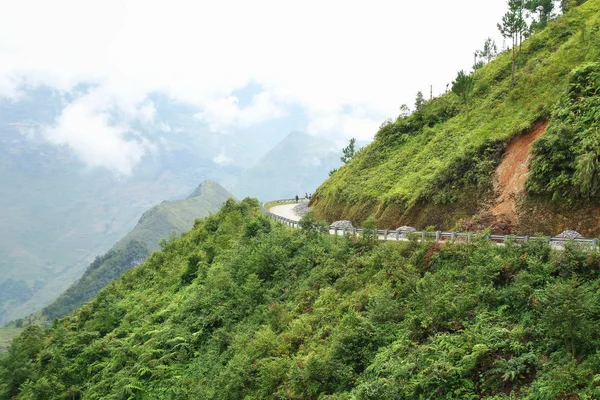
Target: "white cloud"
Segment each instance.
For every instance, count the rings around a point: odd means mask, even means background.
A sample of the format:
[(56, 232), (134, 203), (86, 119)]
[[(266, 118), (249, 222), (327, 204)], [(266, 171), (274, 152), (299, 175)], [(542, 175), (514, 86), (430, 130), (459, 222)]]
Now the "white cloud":
[[(73, 133), (59, 133), (63, 125), (80, 132), (73, 124), (75, 120), (91, 129), (86, 130), (89, 141), (108, 140), (107, 146), (120, 154), (120, 171), (128, 170), (144, 147), (125, 138), (124, 132), (132, 121), (157, 125), (154, 106), (148, 99), (149, 93), (159, 93), (197, 108), (197, 116), (215, 132), (257, 126), (266, 121), (284, 116), (291, 106), (299, 106), (308, 119), (307, 131), (336, 139), (343, 137), (371, 137), (384, 119), (398, 115), (398, 107), (404, 103), (412, 105), (417, 90), (426, 92), (432, 84), (436, 93), (442, 92), (458, 70), (470, 68), (473, 51), (482, 45), (487, 36), (497, 36), (495, 26), (505, 9), (505, 0), (470, 0), (415, 2), (376, 0), (368, 2), (333, 0), (296, 3), (277, 0), (172, 1), (134, 0), (109, 0), (98, 2), (71, 0), (21, 0), (4, 3), (0, 22), (0, 96), (18, 99), (21, 82), (33, 86), (44, 84), (65, 92), (83, 82), (95, 85), (90, 105), (67, 104), (52, 136), (73, 147), (82, 149), (81, 138)], [(251, 82), (263, 89), (247, 106), (242, 106), (233, 93)], [(113, 126), (106, 113), (123, 116), (123, 126)], [(120, 141), (131, 146), (124, 153), (108, 144)], [(90, 163), (106, 164), (93, 156)]]
[[(138, 107), (137, 111), (139, 120), (144, 124), (149, 125), (154, 123), (156, 113), (156, 109), (152, 101), (149, 101)], [(161, 125), (158, 127), (160, 128), (163, 126)]]
[(222, 166), (230, 164), (233, 162), (233, 159), (229, 157), (228, 157), (224, 154), (224, 150), (222, 150), (220, 154), (217, 156), (213, 158), (213, 162), (220, 166)]
[(372, 140), (379, 127), (381, 124), (381, 120), (362, 116), (356, 116), (352, 114), (344, 113), (339, 113), (313, 117), (308, 125), (307, 132), (314, 135), (334, 137), (341, 132), (345, 138), (355, 138), (359, 140)]
[(158, 123), (158, 126), (157, 126), (160, 131), (167, 133), (171, 132), (172, 130), (171, 126), (163, 122)]
[(100, 111), (94, 107), (88, 98), (82, 98), (68, 105), (63, 111), (53, 126), (44, 127), (41, 132), (47, 140), (57, 145), (65, 145), (70, 147), (77, 156), (91, 167), (102, 167), (116, 172), (123, 175), (129, 175), (134, 167), (140, 160), (147, 150), (153, 150), (151, 145), (144, 139), (139, 140), (127, 139), (128, 128), (124, 126), (111, 124), (111, 117), (108, 113)]
[(232, 128), (244, 128), (262, 123), (268, 120), (282, 117), (286, 115), (286, 112), (282, 105), (276, 103), (272, 96), (266, 91), (254, 96), (251, 104), (246, 107), (241, 108), (237, 97), (231, 96), (214, 100), (205, 104), (203, 111), (194, 115), (200, 120), (207, 123), (211, 131), (216, 132), (220, 132), (227, 131)]

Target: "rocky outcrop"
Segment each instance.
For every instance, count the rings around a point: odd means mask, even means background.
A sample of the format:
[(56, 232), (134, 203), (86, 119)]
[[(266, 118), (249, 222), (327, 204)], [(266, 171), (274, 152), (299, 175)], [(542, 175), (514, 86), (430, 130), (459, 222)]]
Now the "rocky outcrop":
[(344, 229), (349, 230), (354, 228), (351, 222), (351, 221), (346, 220), (342, 220), (340, 221), (336, 221), (331, 224), (332, 229), (333, 228), (336, 228), (342, 230)]
[[(577, 239), (584, 238), (584, 236), (577, 232), (573, 230), (565, 230), (556, 236), (557, 238), (570, 239)], [(549, 244), (554, 247), (559, 248), (564, 248), (565, 242), (561, 241), (553, 241)]]
[(416, 228), (408, 226), (402, 226), (396, 229), (396, 237), (399, 239), (406, 239), (408, 234), (412, 232), (416, 232), (417, 231)]
[(308, 203), (303, 203), (296, 205), (293, 209), (294, 213), (299, 216), (301, 217), (305, 215), (310, 209), (308, 205)]

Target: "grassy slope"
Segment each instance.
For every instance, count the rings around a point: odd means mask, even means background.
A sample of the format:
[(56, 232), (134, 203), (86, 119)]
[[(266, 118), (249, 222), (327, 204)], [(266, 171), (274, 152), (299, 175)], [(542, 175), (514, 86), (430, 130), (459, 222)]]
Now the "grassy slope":
[(178, 171), (177, 176), (157, 162), (146, 160), (139, 166), (140, 172), (128, 179), (116, 179), (111, 172), (100, 169), (86, 170), (66, 148), (49, 144), (40, 138), (32, 140), (7, 124), (18, 121), (38, 121), (38, 113), (45, 108), (36, 102), (19, 106), (17, 112), (0, 99), (0, 180), (3, 192), (0, 198), (0, 286), (9, 279), (29, 287), (30, 295), (0, 296), (0, 323), (27, 315), (52, 301), (82, 274), (96, 255), (104, 253), (135, 226), (142, 212), (162, 200), (180, 197), (194, 188), (187, 188), (191, 178), (198, 179), (207, 176), (196, 171)]
[(124, 248), (129, 241), (137, 241), (142, 243), (151, 251), (158, 250), (161, 239), (168, 238), (173, 231), (179, 234), (190, 229), (195, 219), (204, 217), (219, 210), (225, 200), (232, 196), (227, 190), (214, 181), (206, 180), (186, 199), (177, 201), (165, 201), (145, 212), (140, 219), (134, 229), (115, 245), (116, 249)]
[(7, 357), (0, 360), (0, 398), (173, 399), (416, 399), (420, 398), (495, 399), (524, 398), (528, 399), (599, 398), (597, 380), (600, 363), (597, 307), (600, 255), (571, 249), (554, 253), (541, 241), (520, 246), (495, 247), (484, 241), (476, 245), (457, 244), (441, 247), (434, 243), (374, 243), (291, 230), (259, 217), (258, 203), (247, 200), (238, 205), (229, 202), (224, 209), (156, 252), (145, 262), (102, 290), (99, 295), (72, 315), (56, 322), (49, 331), (30, 326), (14, 343)]
[(150, 252), (157, 250), (162, 239), (168, 239), (172, 233), (180, 234), (190, 229), (197, 218), (203, 218), (218, 211), (222, 205), (231, 195), (228, 191), (215, 182), (208, 180), (200, 185), (187, 199), (175, 201), (165, 201), (144, 213), (135, 228), (122, 239), (106, 254), (96, 259), (88, 268), (82, 277), (74, 283), (56, 300), (42, 311), (44, 317), (51, 320), (55, 318), (64, 316), (95, 296), (99, 290), (111, 281), (118, 278), (123, 272), (144, 260)]
[[(332, 220), (344, 217), (360, 223), (370, 214), (375, 214), (381, 223), (392, 227), (403, 222), (432, 223), (449, 227), (458, 219), (474, 212), (494, 170), (483, 162), (474, 166), (472, 160), (479, 157), (493, 165), (498, 162), (502, 146), (541, 119), (547, 119), (558, 100), (567, 89), (568, 76), (571, 71), (584, 63), (597, 60), (600, 56), (600, 39), (597, 34), (600, 23), (600, 0), (590, 0), (524, 42), (514, 87), (511, 81), (511, 54), (505, 53), (483, 68), (474, 73), (475, 87), (468, 107), (462, 106), (456, 116), (408, 135), (387, 133), (394, 130), (393, 126), (379, 132), (375, 141), (320, 187), (314, 204), (321, 217)], [(458, 100), (452, 92), (426, 104), (423, 114), (440, 114), (439, 109), (456, 108)], [(429, 216), (428, 205), (442, 205), (441, 211)], [(476, 175), (468, 182), (464, 182), (465, 170), (469, 170)], [(396, 126), (407, 122), (398, 120)]]

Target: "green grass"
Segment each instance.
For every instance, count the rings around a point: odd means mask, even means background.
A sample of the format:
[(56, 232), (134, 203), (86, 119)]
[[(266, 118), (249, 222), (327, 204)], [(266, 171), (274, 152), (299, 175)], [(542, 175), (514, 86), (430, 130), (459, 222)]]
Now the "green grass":
[(12, 340), (16, 337), (22, 332), (23, 328), (17, 328), (15, 324), (13, 323), (0, 328), (0, 353), (6, 352)]
[[(415, 112), (407, 118), (400, 118), (379, 131), (374, 142), (356, 155), (350, 163), (344, 166), (317, 190), (314, 203), (317, 214), (329, 220), (339, 219), (343, 216), (359, 223), (373, 213), (383, 226), (398, 223), (430, 205), (460, 204), (473, 197), (480, 198), (490, 187), (491, 178), (502, 153), (502, 149), (509, 140), (531, 127), (536, 121), (550, 118), (558, 101), (567, 93), (570, 73), (586, 63), (599, 60), (600, 54), (600, 0), (591, 0), (550, 24), (547, 28), (523, 43), (514, 85), (511, 79), (511, 53), (507, 52), (473, 74), (475, 86), (468, 105), (463, 105), (455, 94), (449, 93), (426, 103), (422, 111)], [(448, 220), (444, 224), (451, 225), (453, 221)]]

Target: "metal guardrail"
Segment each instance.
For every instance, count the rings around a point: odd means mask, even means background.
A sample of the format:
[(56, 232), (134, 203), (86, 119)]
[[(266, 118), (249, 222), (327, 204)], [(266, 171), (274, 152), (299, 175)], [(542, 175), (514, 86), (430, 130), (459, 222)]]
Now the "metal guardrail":
[[(376, 229), (379, 240), (408, 240), (405, 238), (409, 235), (423, 241), (431, 238), (438, 242), (445, 241), (453, 242), (458, 241), (469, 243), (473, 241), (476, 237), (481, 237), (481, 234), (437, 231), (433, 232), (421, 231), (386, 230)], [(519, 242), (540, 241), (563, 244), (571, 241), (595, 248), (597, 248), (599, 244), (598, 238), (565, 238), (545, 236), (509, 235), (498, 235), (491, 234), (485, 235), (485, 239), (501, 244), (511, 241)], [(283, 204), (296, 203), (295, 199), (283, 199), (261, 203), (261, 210), (262, 212), (273, 219), (293, 228), (299, 228), (299, 222), (274, 214), (269, 211), (269, 207), (279, 204)], [(330, 226), (330, 233), (334, 235), (346, 235), (344, 234), (358, 235), (362, 234), (363, 228), (342, 229)], [(307, 201), (304, 199), (300, 199), (298, 204)]]

